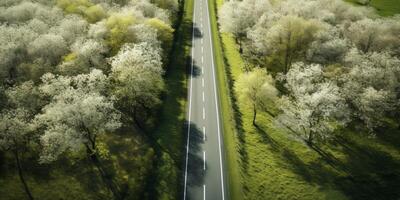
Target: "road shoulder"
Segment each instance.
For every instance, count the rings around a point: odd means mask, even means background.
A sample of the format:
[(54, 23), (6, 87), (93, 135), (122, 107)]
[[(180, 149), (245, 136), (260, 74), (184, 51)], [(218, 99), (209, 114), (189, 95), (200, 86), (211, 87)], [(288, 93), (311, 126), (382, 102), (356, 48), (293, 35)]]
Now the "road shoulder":
[(225, 62), (225, 57), (220, 36), (218, 31), (217, 16), (217, 4), (219, 0), (210, 0), (209, 3), (210, 18), (215, 65), (216, 69), (217, 88), (218, 92), (221, 117), (223, 137), (225, 164), (225, 181), (228, 183), (227, 188), (227, 199), (238, 200), (243, 199), (242, 183), (240, 170), (239, 159), (237, 136), (238, 132), (235, 126), (235, 120), (232, 108), (234, 107), (231, 96), (231, 85), (227, 76), (228, 74), (228, 66)]

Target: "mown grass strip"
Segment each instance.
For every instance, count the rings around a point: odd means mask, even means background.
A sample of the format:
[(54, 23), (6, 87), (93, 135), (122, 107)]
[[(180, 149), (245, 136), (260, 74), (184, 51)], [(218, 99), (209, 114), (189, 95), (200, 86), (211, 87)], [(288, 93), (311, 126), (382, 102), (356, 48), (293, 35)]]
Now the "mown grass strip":
[(235, 127), (235, 122), (233, 110), (232, 111), (233, 105), (231, 99), (230, 85), (231, 85), (227, 76), (227, 67), (225, 63), (224, 55), (218, 30), (217, 15), (216, 16), (217, 11), (216, 6), (218, 2), (214, 0), (210, 0), (209, 4), (210, 18), (215, 63), (217, 76), (219, 101), (221, 112), (221, 116), (223, 124), (224, 149), (225, 157), (226, 180), (228, 181), (229, 199), (235, 200), (239, 200), (243, 199), (242, 184), (239, 161), (238, 152), (237, 131)]

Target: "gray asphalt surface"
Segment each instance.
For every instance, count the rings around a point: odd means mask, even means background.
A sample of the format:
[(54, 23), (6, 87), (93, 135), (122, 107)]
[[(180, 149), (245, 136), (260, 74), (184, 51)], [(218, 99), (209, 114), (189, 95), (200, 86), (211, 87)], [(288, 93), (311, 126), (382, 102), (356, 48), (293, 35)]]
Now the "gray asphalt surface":
[(227, 195), (224, 178), (222, 132), (219, 117), (218, 98), (216, 90), (216, 77), (213, 57), (208, 4), (207, 0), (194, 0), (192, 51), (192, 57), (191, 74), (189, 82), (189, 101), (187, 118), (188, 120), (188, 135), (185, 168), (184, 191), (183, 200), (225, 200)]

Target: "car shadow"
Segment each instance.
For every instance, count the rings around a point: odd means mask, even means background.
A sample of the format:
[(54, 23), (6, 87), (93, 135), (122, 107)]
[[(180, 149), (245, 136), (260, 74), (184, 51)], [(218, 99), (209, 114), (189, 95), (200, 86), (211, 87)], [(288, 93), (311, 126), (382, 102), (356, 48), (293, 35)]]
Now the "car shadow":
[(203, 36), (203, 35), (200, 29), (195, 25), (193, 29), (194, 32), (193, 33), (194, 38), (202, 38)]
[(190, 122), (189, 132), (189, 151), (187, 159), (188, 159), (187, 174), (187, 184), (190, 186), (199, 186), (203, 185), (204, 181), (204, 177), (203, 160), (201, 150), (201, 145), (204, 141), (203, 140), (203, 134), (201, 130), (194, 124), (190, 121), (187, 125), (188, 127)]

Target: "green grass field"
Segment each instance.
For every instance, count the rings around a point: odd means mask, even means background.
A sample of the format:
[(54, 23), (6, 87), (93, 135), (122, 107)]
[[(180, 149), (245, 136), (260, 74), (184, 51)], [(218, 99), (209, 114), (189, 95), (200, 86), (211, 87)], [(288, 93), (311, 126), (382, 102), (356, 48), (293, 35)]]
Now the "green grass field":
[[(288, 200), (295, 199), (308, 200), (328, 199), (337, 200), (354, 199), (359, 200), (371, 199), (394, 200), (400, 197), (400, 148), (400, 135), (398, 130), (393, 129), (381, 134), (379, 138), (367, 138), (365, 134), (356, 132), (351, 129), (338, 131), (338, 137), (334, 140), (321, 146), (316, 150), (310, 148), (303, 143), (295, 139), (283, 128), (275, 126), (273, 117), (265, 113), (261, 114), (257, 119), (258, 128), (252, 125), (252, 109), (244, 102), (232, 102), (233, 108), (225, 108), (221, 110), (228, 113), (234, 112), (238, 135), (229, 142), (238, 142), (235, 146), (240, 154), (240, 162), (231, 163), (230, 169), (238, 166), (241, 177), (232, 176), (233, 181), (239, 181), (243, 187), (244, 199), (255, 200)], [(220, 69), (220, 73), (225, 72), (228, 79), (224, 82), (220, 81), (220, 89), (230, 85), (243, 73), (244, 62), (241, 58), (234, 38), (228, 34), (220, 33), (220, 40), (215, 32), (214, 41), (218, 46), (218, 40), (222, 48), (223, 56), (216, 54), (216, 58), (221, 62), (225, 60), (225, 70)], [(229, 98), (229, 87), (225, 91), (225, 98)], [(217, 0), (217, 7), (222, 4), (224, 0)], [(235, 99), (236, 94), (232, 94), (231, 99)], [(233, 199), (243, 199), (234, 195)]]
[[(380, 15), (385, 16), (391, 16), (400, 13), (400, 0), (371, 0), (370, 6), (374, 7)], [(358, 4), (357, 1), (358, 0), (345, 0), (354, 4)]]

